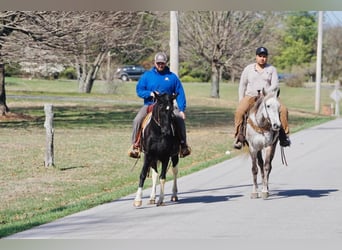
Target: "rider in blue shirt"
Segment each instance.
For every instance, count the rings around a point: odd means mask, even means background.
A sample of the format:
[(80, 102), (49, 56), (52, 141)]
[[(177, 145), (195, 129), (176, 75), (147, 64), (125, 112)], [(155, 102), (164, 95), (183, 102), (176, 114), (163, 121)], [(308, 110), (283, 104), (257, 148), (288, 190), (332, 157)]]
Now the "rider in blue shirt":
[(144, 104), (137, 114), (133, 122), (132, 145), (129, 151), (129, 156), (133, 158), (140, 158), (140, 150), (137, 136), (142, 122), (147, 113), (148, 106), (154, 103), (154, 92), (162, 94), (166, 93), (169, 94), (177, 94), (174, 112), (176, 116), (177, 127), (178, 127), (180, 131), (181, 147), (180, 156), (184, 157), (190, 154), (191, 150), (186, 141), (185, 113), (186, 107), (186, 96), (182, 84), (177, 75), (170, 71), (169, 67), (166, 65), (167, 61), (167, 57), (165, 53), (159, 51), (154, 58), (154, 65), (151, 70), (144, 73), (139, 80), (136, 87), (136, 94), (144, 100)]

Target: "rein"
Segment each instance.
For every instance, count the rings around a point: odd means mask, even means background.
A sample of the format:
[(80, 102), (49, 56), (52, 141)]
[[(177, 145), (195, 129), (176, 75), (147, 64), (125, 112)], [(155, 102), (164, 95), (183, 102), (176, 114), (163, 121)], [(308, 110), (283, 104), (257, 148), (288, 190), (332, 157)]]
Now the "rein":
[(282, 164), (286, 166), (288, 166), (285, 154), (284, 149), (284, 147), (280, 147), (281, 149), (281, 156)]
[[(159, 127), (161, 126), (160, 121), (160, 117), (159, 110), (155, 112), (154, 111), (155, 107), (157, 106), (155, 102), (154, 104), (150, 105), (149, 110), (148, 108), (148, 112), (152, 113), (151, 114), (152, 120), (154, 120), (154, 121)], [(155, 116), (156, 113), (157, 119)]]
[(157, 127), (161, 127), (160, 120), (160, 116), (158, 111), (157, 115), (157, 119), (153, 114), (152, 112), (152, 118), (154, 122), (159, 126)]

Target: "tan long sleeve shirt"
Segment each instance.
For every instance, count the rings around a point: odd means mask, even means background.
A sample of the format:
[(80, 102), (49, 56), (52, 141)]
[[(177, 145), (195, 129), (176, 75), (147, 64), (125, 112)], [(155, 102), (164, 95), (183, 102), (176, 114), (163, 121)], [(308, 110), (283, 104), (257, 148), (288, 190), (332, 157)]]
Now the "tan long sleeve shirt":
[(252, 96), (258, 96), (258, 90), (262, 91), (263, 87), (266, 92), (273, 90), (279, 87), (278, 75), (275, 67), (269, 64), (268, 63), (260, 73), (256, 68), (256, 63), (252, 63), (244, 68), (241, 77), (239, 85), (239, 102), (245, 95)]

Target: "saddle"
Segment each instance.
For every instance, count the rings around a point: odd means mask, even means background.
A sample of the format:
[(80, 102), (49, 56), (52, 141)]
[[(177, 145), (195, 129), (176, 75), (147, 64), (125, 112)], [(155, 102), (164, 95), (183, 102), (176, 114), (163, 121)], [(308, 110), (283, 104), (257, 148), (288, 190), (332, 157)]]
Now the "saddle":
[(134, 146), (140, 150), (141, 152), (142, 144), (141, 140), (142, 132), (147, 125), (148, 125), (150, 121), (152, 116), (152, 112), (154, 104), (150, 104), (147, 109), (147, 113), (141, 124), (138, 132), (136, 136), (136, 140), (135, 141)]

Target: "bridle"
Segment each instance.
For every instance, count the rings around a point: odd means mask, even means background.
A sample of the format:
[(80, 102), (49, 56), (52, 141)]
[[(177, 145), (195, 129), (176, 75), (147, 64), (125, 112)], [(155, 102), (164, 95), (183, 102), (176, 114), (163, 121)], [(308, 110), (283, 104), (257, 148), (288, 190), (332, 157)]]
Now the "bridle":
[(255, 124), (250, 118), (247, 119), (247, 123), (257, 132), (261, 134), (264, 134), (264, 132), (267, 132), (271, 130), (271, 123), (268, 111), (267, 112), (266, 104), (263, 99), (264, 110), (265, 108), (266, 114), (265, 121), (266, 121), (265, 125), (261, 126), (259, 124)]

